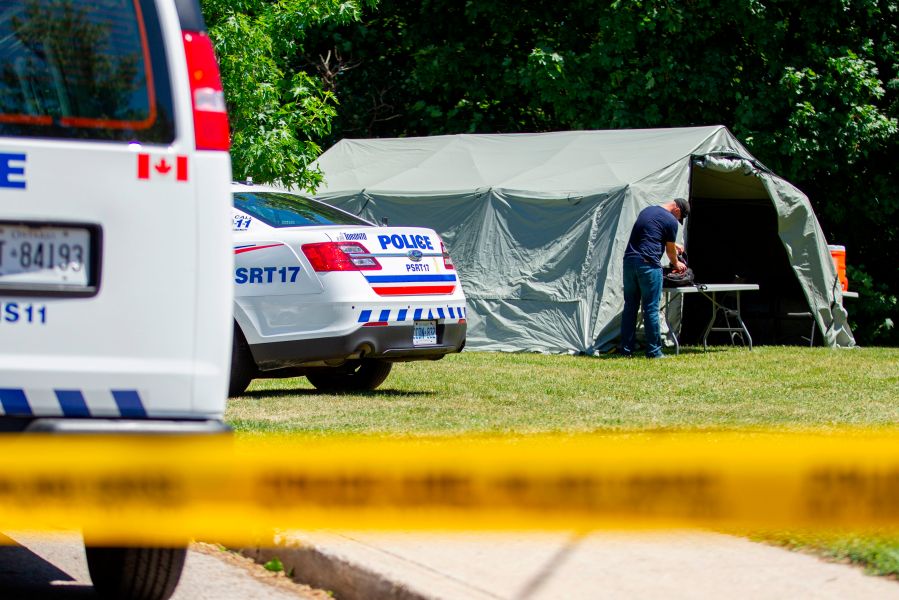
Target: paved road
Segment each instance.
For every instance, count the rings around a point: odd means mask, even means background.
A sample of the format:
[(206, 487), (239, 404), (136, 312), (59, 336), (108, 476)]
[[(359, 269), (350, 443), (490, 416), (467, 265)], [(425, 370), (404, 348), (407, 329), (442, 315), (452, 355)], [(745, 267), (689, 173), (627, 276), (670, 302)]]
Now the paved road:
[[(0, 598), (7, 600), (46, 598), (52, 600), (96, 600), (91, 584), (80, 536), (72, 534), (49, 534), (13, 533), (7, 532), (6, 536), (0, 536), (0, 571)], [(329, 597), (323, 592), (293, 583), (282, 575), (270, 573), (248, 559), (218, 550), (210, 545), (197, 544), (191, 547), (180, 583), (172, 600), (272, 600), (323, 599)]]
[[(818, 600), (870, 599), (899, 599), (899, 582), (867, 576), (858, 568), (823, 561), (815, 557), (720, 534), (695, 532), (594, 533), (582, 537), (560, 533), (442, 534), (283, 532), (280, 547), (259, 550), (260, 557), (277, 556), (303, 580), (336, 592), (343, 600), (518, 600), (667, 598), (683, 600), (812, 598)], [(0, 599), (95, 600), (78, 535), (39, 536), (15, 533), (0, 548)], [(330, 597), (326, 592), (295, 584), (282, 575), (272, 575), (248, 559), (201, 544), (192, 547), (181, 583), (172, 600), (293, 599), (324, 600)]]

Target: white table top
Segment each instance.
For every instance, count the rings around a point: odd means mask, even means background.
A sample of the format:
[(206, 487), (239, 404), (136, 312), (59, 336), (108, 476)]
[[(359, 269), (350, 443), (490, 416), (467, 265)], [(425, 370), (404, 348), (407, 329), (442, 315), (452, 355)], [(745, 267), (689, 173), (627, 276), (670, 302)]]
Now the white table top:
[(663, 291), (669, 293), (678, 293), (683, 294), (687, 293), (708, 292), (752, 291), (757, 291), (760, 289), (758, 284), (738, 284), (732, 283), (730, 284), (699, 284), (703, 287), (692, 286), (676, 287), (663, 287)]

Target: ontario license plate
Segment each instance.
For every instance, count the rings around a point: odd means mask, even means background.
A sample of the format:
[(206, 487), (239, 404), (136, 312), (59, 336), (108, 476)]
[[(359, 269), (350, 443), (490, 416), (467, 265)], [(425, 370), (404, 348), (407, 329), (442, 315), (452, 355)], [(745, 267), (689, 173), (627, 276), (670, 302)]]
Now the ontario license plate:
[(88, 267), (91, 263), (91, 233), (87, 228), (54, 226), (30, 226), (0, 224), (0, 284), (47, 285), (88, 286)]
[(437, 322), (433, 320), (428, 321), (414, 321), (413, 334), (413, 346), (437, 345)]

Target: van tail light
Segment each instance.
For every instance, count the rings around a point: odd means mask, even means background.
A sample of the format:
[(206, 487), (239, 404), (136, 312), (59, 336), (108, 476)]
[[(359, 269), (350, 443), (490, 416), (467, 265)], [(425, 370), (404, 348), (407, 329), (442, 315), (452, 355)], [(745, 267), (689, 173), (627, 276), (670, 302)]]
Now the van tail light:
[(441, 240), (441, 249), (445, 268), (450, 270), (454, 270), (454, 265), (452, 259), (445, 246)]
[(314, 271), (319, 272), (342, 271), (377, 270), (382, 268), (376, 258), (370, 254), (366, 248), (357, 242), (324, 242), (320, 243), (304, 244), (301, 249), (309, 261)]
[(193, 117), (196, 149), (228, 151), (230, 147), (229, 128), (224, 95), (218, 67), (211, 42), (206, 33), (185, 31), (183, 37), (193, 109)]

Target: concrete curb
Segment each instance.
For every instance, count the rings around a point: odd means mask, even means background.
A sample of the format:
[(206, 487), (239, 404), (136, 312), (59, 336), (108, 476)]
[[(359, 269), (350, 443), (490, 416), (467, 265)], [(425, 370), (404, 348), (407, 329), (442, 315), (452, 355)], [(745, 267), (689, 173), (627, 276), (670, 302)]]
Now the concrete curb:
[(241, 553), (253, 559), (261, 565), (277, 557), (282, 563), (285, 571), (293, 580), (334, 593), (335, 597), (341, 600), (433, 600), (430, 596), (424, 595), (401, 583), (394, 581), (383, 574), (352, 561), (338, 552), (299, 542), (294, 539), (288, 540), (276, 540), (279, 546), (267, 548), (250, 548), (240, 549)]

